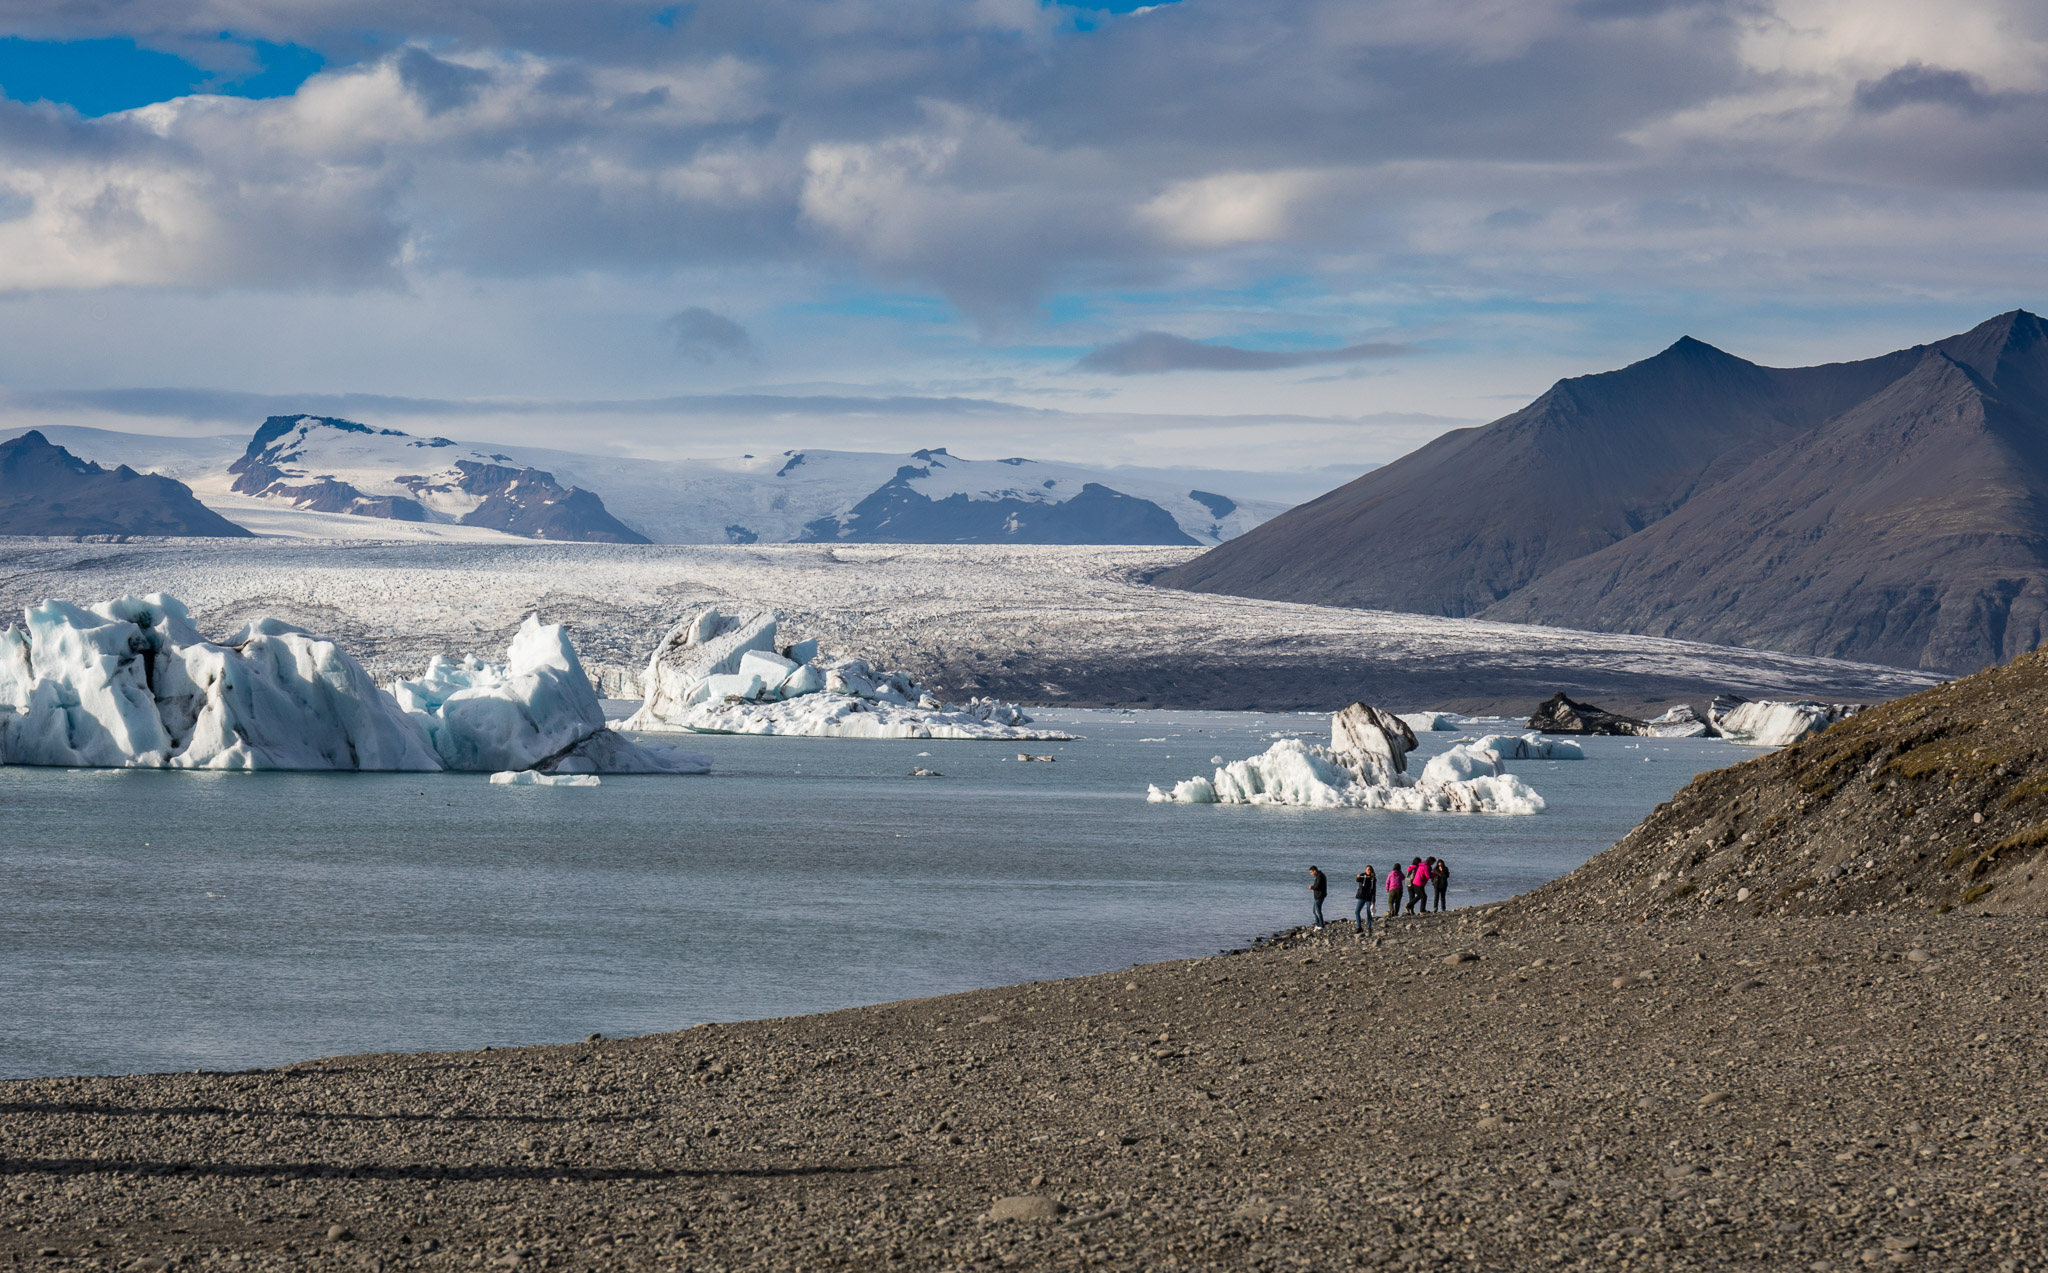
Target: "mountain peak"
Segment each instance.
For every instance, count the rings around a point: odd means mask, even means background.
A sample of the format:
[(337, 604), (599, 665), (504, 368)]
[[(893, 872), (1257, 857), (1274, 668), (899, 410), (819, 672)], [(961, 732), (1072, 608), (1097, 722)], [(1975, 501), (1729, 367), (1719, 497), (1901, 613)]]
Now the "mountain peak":
[(1969, 331), (1936, 343), (1932, 347), (1965, 366), (1999, 390), (2000, 395), (2048, 408), (2048, 322), (2027, 310), (2015, 309), (1987, 320)]

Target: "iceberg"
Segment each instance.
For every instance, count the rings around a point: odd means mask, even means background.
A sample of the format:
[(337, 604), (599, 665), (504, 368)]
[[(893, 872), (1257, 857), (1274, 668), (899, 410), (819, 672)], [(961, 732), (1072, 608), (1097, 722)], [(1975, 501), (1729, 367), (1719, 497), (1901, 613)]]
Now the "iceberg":
[(459, 661), (436, 655), (419, 678), (390, 685), (389, 695), (426, 736), (445, 769), (466, 771), (539, 771), (545, 773), (705, 773), (711, 764), (706, 756), (632, 742), (608, 728), (593, 686), (563, 628), (528, 615), (512, 640), (503, 663), (485, 662), (467, 654)]
[(1651, 736), (1661, 738), (1689, 738), (1710, 736), (1713, 732), (1712, 728), (1699, 718), (1691, 706), (1681, 704), (1646, 722)]
[(1398, 713), (1398, 718), (1410, 727), (1412, 731), (1419, 733), (1456, 731), (1460, 726), (1453, 714), (1437, 712)]
[(1278, 740), (1263, 754), (1223, 765), (1209, 777), (1194, 777), (1166, 789), (1149, 786), (1147, 800), (1159, 803), (1279, 805), (1315, 808), (1361, 808), (1416, 812), (1535, 814), (1546, 808), (1542, 797), (1518, 778), (1504, 772), (1501, 754), (1477, 742), (1459, 744), (1430, 760), (1416, 779), (1406, 775), (1406, 758), (1417, 740), (1403, 719), (1357, 702), (1332, 717), (1332, 745), (1326, 747), (1291, 738)]
[(491, 774), (489, 781), (490, 785), (551, 786), (593, 787), (601, 785), (602, 779), (593, 774), (555, 774), (526, 770), (502, 771)]
[(425, 735), (374, 682), (364, 667), (333, 643), (273, 619), (260, 619), (218, 644), (201, 636), (177, 598), (158, 593), (83, 607), (51, 600), (26, 610), (23, 625), (0, 630), (0, 763), (81, 767), (434, 771), (443, 767)]
[(771, 610), (729, 616), (713, 608), (679, 622), (659, 644), (642, 679), (646, 692), (641, 708), (623, 725), (627, 730), (849, 738), (1048, 741), (1072, 738), (1064, 732), (1029, 729), (1030, 719), (1018, 706), (979, 697), (963, 703), (942, 702), (903, 674), (884, 672), (862, 659), (824, 654), (815, 639), (777, 646), (779, 616)]
[(1581, 744), (1570, 739), (1544, 735), (1532, 731), (1516, 735), (1485, 735), (1470, 745), (1476, 749), (1493, 753), (1501, 760), (1584, 760), (1585, 753)]
[(1732, 744), (1765, 747), (1785, 746), (1822, 731), (1837, 722), (1864, 709), (1861, 704), (1824, 704), (1808, 701), (1745, 701), (1729, 697), (1715, 699), (1709, 710), (1709, 722), (1715, 731)]

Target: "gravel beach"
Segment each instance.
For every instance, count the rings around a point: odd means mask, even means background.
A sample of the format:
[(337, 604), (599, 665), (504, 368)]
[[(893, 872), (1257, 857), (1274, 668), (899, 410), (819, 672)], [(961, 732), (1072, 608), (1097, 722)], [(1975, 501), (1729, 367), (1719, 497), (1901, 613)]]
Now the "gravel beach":
[(1323, 1268), (2042, 1268), (2044, 1261), (2043, 920), (2009, 915), (1715, 916), (1630, 923), (1556, 919), (1512, 901), (1493, 910), (1397, 920), (1384, 940), (1294, 931), (1242, 953), (796, 1019), (712, 1025), (647, 1038), (467, 1053), (329, 1058), (274, 1071), (19, 1081), (0, 1085), (0, 1263), (33, 1268)]

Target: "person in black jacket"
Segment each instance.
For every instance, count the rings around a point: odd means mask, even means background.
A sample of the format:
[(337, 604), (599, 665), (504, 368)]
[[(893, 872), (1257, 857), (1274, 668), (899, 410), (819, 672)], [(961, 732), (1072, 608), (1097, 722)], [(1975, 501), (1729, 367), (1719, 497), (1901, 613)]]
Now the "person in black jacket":
[(1369, 867), (1356, 875), (1354, 922), (1358, 932), (1369, 934), (1372, 930), (1378, 880), (1373, 868)]
[(1326, 875), (1313, 863), (1309, 869), (1311, 880), (1310, 885), (1312, 897), (1313, 925), (1318, 930), (1324, 927), (1323, 903), (1327, 896), (1328, 884)]
[(1446, 904), (1445, 897), (1448, 886), (1449, 873), (1446, 862), (1442, 858), (1433, 859), (1430, 881), (1433, 890), (1436, 908), (1439, 913), (1444, 911)]

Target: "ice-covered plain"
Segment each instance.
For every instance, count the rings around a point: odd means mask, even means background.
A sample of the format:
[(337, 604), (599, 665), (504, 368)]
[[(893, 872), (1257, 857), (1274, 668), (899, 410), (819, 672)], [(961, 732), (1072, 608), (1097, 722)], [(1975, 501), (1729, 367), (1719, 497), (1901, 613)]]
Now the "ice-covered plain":
[(1930, 685), (1929, 674), (1840, 661), (1645, 637), (1305, 605), (1153, 588), (1145, 580), (1197, 550), (1123, 547), (840, 545), (642, 546), (596, 544), (333, 543), (279, 540), (90, 543), (8, 540), (0, 603), (11, 610), (52, 597), (174, 591), (219, 631), (267, 614), (333, 637), (384, 680), (415, 675), (434, 654), (504, 647), (530, 612), (563, 623), (607, 697), (640, 698), (640, 677), (656, 644), (679, 618), (711, 606), (779, 610), (787, 631), (907, 674), (939, 695), (1050, 704), (1329, 710), (1358, 698), (1399, 708), (1521, 715), (1558, 689), (1617, 710), (1645, 711), (1731, 692), (1758, 699), (1880, 700)]

